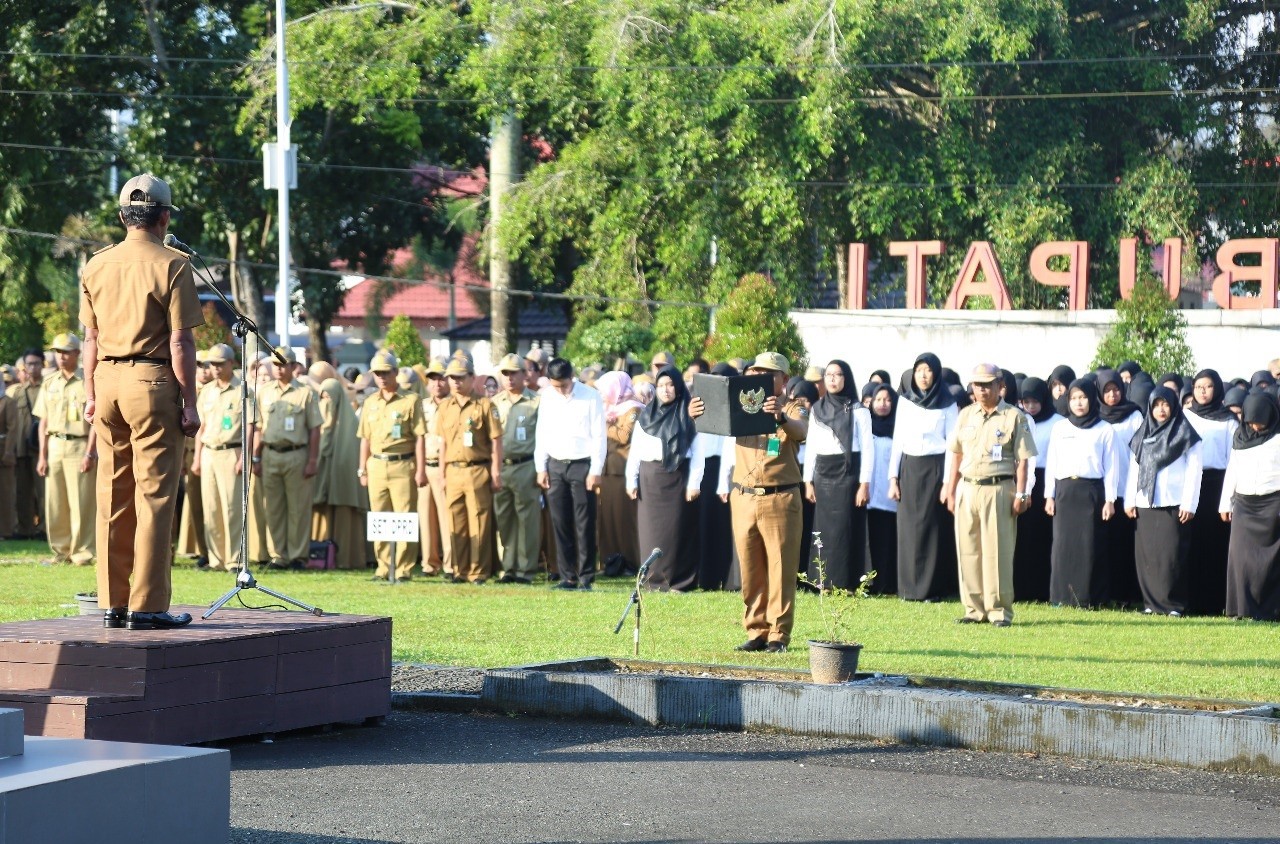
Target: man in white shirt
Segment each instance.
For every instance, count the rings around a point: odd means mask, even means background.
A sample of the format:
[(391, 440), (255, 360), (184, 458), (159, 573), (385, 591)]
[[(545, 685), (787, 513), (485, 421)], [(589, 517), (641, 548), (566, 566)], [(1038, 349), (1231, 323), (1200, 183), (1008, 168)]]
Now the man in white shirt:
[(538, 485), (547, 492), (547, 503), (555, 536), (560, 579), (555, 588), (590, 590), (595, 571), (596, 490), (605, 460), (607, 445), (603, 406), (599, 393), (575, 380), (572, 365), (566, 360), (556, 357), (547, 364), (547, 387), (543, 390), (535, 430), (534, 461)]

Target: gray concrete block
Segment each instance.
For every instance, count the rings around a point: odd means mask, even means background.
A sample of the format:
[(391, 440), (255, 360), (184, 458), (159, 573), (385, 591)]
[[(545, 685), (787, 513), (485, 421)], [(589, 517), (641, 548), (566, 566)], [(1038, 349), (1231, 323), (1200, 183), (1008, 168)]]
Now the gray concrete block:
[(23, 739), (24, 721), (23, 711), (15, 709), (0, 709), (0, 759), (22, 754), (24, 745)]

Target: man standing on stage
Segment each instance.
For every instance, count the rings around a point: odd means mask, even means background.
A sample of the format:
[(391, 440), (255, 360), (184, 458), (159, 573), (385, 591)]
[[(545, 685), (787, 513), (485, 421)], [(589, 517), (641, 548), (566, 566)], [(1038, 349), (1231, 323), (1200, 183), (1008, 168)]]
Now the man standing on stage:
[(191, 328), (204, 323), (187, 255), (163, 245), (173, 208), (169, 185), (148, 173), (126, 182), (120, 194), (120, 218), (127, 230), (124, 242), (97, 252), (82, 270), (80, 320), (87, 328), (84, 345), (85, 419), (95, 425), (99, 452), (97, 537), (99, 605), (105, 609), (104, 626), (161, 631), (190, 624), (190, 614), (171, 614), (172, 527), (182, 466), (183, 435), (194, 436), (200, 423), (196, 407), (195, 345)]
[(75, 334), (64, 333), (57, 336), (51, 345), (56, 355), (58, 368), (44, 383), (33, 409), (33, 415), (39, 419), (39, 441), (37, 473), (46, 480), (45, 499), (45, 525), (54, 563), (68, 562), (82, 566), (91, 565), (95, 554), (94, 534), (96, 518), (95, 487), (97, 452), (94, 431), (82, 414), (86, 399), (84, 379), (77, 372), (81, 350), (81, 341)]

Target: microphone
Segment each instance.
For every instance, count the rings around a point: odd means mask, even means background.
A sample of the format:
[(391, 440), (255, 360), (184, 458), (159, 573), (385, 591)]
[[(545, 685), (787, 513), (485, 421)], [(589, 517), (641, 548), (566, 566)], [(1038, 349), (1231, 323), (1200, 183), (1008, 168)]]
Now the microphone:
[(164, 245), (181, 251), (191, 256), (199, 254), (193, 248), (176, 238), (175, 234), (169, 233), (165, 235), (163, 242)]
[(639, 581), (642, 583), (651, 566), (655, 561), (663, 556), (663, 551), (659, 548), (654, 548), (650, 555), (641, 565), (637, 576)]

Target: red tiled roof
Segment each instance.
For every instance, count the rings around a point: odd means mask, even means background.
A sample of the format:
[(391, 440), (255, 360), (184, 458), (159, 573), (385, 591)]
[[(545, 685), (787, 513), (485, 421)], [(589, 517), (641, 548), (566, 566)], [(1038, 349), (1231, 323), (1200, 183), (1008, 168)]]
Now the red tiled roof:
[[(401, 288), (384, 301), (381, 313), (387, 319), (402, 314), (409, 316), (414, 325), (423, 328), (444, 329), (448, 324), (450, 291), (446, 285), (407, 282), (396, 285)], [(476, 267), (478, 235), (467, 235), (459, 251), (453, 272), (454, 281), (459, 285), (455, 298), (455, 317), (458, 324), (486, 315), (476, 305), (470, 292), (463, 285), (489, 286), (487, 279)], [(395, 283), (365, 278), (349, 290), (334, 320), (334, 325), (364, 326), (370, 297), (383, 285)], [(395, 266), (403, 266), (410, 256), (409, 249), (398, 250), (391, 263)], [(429, 271), (424, 274), (424, 281), (449, 282), (447, 274)]]

